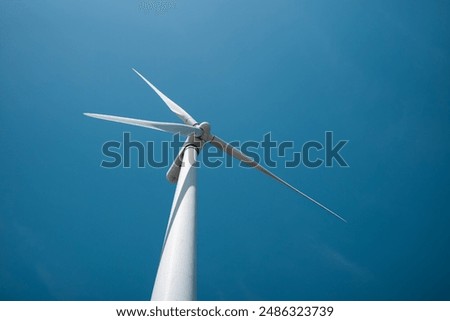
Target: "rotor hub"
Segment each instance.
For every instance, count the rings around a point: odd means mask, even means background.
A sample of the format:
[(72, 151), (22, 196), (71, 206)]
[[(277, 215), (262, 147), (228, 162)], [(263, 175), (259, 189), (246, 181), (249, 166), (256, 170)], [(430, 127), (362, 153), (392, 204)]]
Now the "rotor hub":
[(209, 123), (207, 122), (202, 122), (199, 126), (199, 127), (203, 132), (203, 133), (200, 137), (201, 139), (205, 141), (209, 141), (212, 140), (213, 136), (211, 134), (211, 128)]

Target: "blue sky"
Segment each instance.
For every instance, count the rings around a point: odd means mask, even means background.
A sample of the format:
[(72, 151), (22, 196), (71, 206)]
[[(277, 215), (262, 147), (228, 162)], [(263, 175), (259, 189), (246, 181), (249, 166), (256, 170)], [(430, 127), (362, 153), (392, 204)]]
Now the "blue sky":
[(174, 190), (165, 179), (166, 169), (102, 169), (101, 145), (107, 140), (120, 140), (124, 131), (130, 131), (134, 140), (161, 142), (171, 137), (164, 133), (88, 119), (82, 112), (95, 112), (161, 121), (178, 121), (160, 100), (130, 69), (135, 67), (198, 120), (211, 122), (212, 130), (226, 140), (259, 140), (269, 131), (277, 141), (292, 140), (297, 147), (309, 140), (323, 141), (325, 131), (333, 131), (336, 139), (350, 140), (342, 152), (350, 168), (275, 168), (275, 173), (347, 218), (347, 225), (255, 170), (236, 168), (200, 169), (198, 175), (198, 299), (203, 300), (450, 300), (449, 170), (450, 138), (450, 6), (444, 1), (378, 1), (370, 4), (357, 1), (194, 1), (176, 0), (176, 6), (163, 14), (138, 9), (142, 0), (104, 1), (4, 0), (0, 2), (0, 195), (0, 300), (146, 300), (150, 297)]

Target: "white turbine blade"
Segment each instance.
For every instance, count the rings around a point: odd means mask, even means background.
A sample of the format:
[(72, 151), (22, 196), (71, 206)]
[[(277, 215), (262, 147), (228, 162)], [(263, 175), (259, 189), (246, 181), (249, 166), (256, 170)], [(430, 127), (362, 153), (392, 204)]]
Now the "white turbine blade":
[(132, 70), (148, 84), (158, 95), (166, 104), (172, 112), (174, 112), (185, 124), (190, 125), (194, 125), (198, 123), (197, 121), (193, 119), (193, 117), (189, 115), (186, 111), (166, 96), (160, 91), (142, 75), (136, 70), (133, 67)]
[(228, 154), (233, 157), (245, 163), (251, 167), (253, 167), (272, 178), (288, 187), (317, 205), (330, 213), (344, 222), (347, 223), (347, 221), (333, 211), (301, 191), (291, 185), (268, 170), (259, 164), (236, 148), (216, 136), (210, 141), (210, 142), (215, 146), (223, 150)]
[(108, 115), (89, 113), (84, 113), (84, 115), (91, 117), (100, 119), (110, 121), (132, 125), (154, 129), (175, 134), (179, 133), (180, 134), (186, 136), (193, 134), (196, 136), (201, 136), (203, 132), (201, 129), (193, 126), (182, 124), (162, 122), (157, 122), (130, 118)]

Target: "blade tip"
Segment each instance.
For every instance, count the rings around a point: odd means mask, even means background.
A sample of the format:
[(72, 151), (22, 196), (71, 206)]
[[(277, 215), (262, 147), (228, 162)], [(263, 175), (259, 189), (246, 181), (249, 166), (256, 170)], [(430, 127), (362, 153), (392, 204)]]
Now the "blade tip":
[(135, 68), (131, 68), (136, 74), (142, 78), (142, 76)]
[(334, 215), (342, 221), (347, 224), (348, 222), (348, 221), (339, 215), (338, 216), (335, 212)]

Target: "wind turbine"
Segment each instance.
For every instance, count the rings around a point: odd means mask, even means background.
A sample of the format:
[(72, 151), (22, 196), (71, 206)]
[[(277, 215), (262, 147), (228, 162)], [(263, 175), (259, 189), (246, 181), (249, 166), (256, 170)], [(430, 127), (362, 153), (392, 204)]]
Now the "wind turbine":
[(347, 221), (333, 211), (277, 176), (231, 145), (212, 133), (209, 123), (205, 122), (199, 123), (183, 109), (160, 91), (142, 75), (133, 68), (134, 72), (147, 83), (165, 103), (171, 111), (177, 115), (183, 122), (183, 124), (177, 123), (157, 122), (102, 114), (83, 113), (87, 116), (104, 120), (138, 126), (186, 136), (186, 140), (166, 175), (169, 182), (177, 184), (164, 240), (161, 257), (152, 293), (151, 300), (196, 300), (196, 165), (195, 167), (196, 157), (206, 143), (210, 143), (216, 147), (242, 162), (283, 184), (336, 217), (345, 222)]

